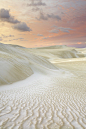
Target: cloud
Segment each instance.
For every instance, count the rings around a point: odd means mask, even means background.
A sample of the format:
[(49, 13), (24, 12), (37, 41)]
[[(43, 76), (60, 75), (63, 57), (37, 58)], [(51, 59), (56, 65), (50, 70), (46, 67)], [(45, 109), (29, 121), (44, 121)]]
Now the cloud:
[(39, 18), (35, 18), (38, 20), (48, 20), (48, 17), (43, 14), (43, 12), (40, 12)]
[(45, 37), (42, 39), (48, 39), (50, 37)]
[(14, 40), (18, 40), (18, 38), (16, 39), (11, 39)]
[(0, 9), (0, 20), (4, 22), (8, 22), (14, 24), (19, 23), (21, 22), (16, 19), (13, 18), (15, 17), (10, 15), (10, 10), (7, 10), (3, 8), (4, 9)]
[(60, 31), (69, 33), (69, 30), (73, 30), (70, 28), (58, 27), (58, 28)]
[(14, 40), (24, 40), (24, 38), (18, 38), (16, 39), (11, 39)]
[(22, 41), (29, 41), (24, 39), (24, 38), (19, 38), (15, 39), (8, 40), (11, 41), (19, 40)]
[(43, 0), (39, 0), (39, 1), (35, 3), (35, 0), (31, 0), (31, 4), (27, 4), (27, 6), (46, 6), (46, 4), (41, 1)]
[(58, 33), (60, 31), (58, 29), (54, 29), (49, 32), (53, 33)]
[(6, 36), (7, 35), (2, 34), (3, 38), (14, 37), (14, 35), (10, 35)]
[(44, 36), (41, 34), (37, 34), (37, 36)]
[(58, 20), (58, 21), (61, 20), (61, 17), (57, 15), (52, 14), (48, 14), (46, 15), (42, 12), (40, 10), (40, 13), (39, 18), (35, 18), (38, 20), (48, 20), (50, 18)]
[(50, 31), (48, 32), (54, 33), (58, 33), (60, 31), (68, 33), (71, 32), (68, 30), (74, 30), (70, 28), (59, 27), (55, 26), (54, 25), (55, 29), (53, 29)]
[(9, 35), (9, 37), (14, 37), (14, 35)]
[(10, 18), (9, 10), (1, 9), (0, 10), (0, 18), (8, 18), (6, 19)]
[(21, 40), (25, 38), (17, 38)]
[(58, 21), (61, 20), (61, 17), (57, 15), (51, 14), (47, 14), (47, 17), (50, 18), (57, 19)]
[(40, 8), (36, 7), (37, 8), (33, 8), (32, 11), (35, 12), (40, 10)]
[(32, 31), (27, 25), (25, 22), (20, 22), (22, 23), (19, 23), (13, 26), (14, 29), (24, 32), (25, 31)]
[[(13, 26), (13, 28), (18, 30), (21, 31), (31, 31), (31, 29), (27, 26), (25, 22), (18, 21), (18, 20), (13, 18), (15, 17), (10, 15), (10, 10), (4, 9), (0, 9), (0, 20), (4, 22), (8, 22), (16, 25)], [(11, 35), (8, 37), (12, 37), (12, 35)], [(5, 37), (7, 37), (6, 35)]]

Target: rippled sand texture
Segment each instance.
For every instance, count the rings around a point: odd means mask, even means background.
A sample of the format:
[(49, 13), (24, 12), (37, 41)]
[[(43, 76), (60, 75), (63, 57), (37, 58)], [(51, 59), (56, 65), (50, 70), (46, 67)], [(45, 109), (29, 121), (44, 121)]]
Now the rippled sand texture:
[[(0, 66), (0, 84), (1, 82), (0, 91), (0, 129), (86, 129), (86, 56), (86, 49), (81, 49), (69, 48), (65, 46), (57, 46), (45, 48), (37, 49), (27, 49), (17, 46), (15, 46), (0, 44), (0, 60), (3, 65), (2, 70)], [(8, 64), (8, 68), (7, 66), (6, 64)], [(23, 71), (20, 73), (18, 72)]]

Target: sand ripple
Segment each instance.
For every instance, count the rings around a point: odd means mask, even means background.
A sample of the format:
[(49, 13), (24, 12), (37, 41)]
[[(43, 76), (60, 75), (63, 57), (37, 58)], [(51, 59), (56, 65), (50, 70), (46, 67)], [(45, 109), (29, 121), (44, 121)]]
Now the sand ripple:
[[(0, 128), (3, 129), (85, 129), (86, 127), (86, 99), (85, 101), (86, 95), (86, 83), (83, 84), (83, 86), (81, 85), (83, 80), (81, 79), (76, 78), (76, 84), (75, 82), (75, 78), (71, 77), (68, 81), (68, 78), (63, 78), (63, 80), (59, 77), (60, 78), (54, 77), (48, 77), (46, 76), (39, 80), (37, 80), (32, 84), (24, 87), (16, 88), (8, 90), (3, 90), (0, 94), (1, 101), (0, 102)], [(47, 80), (47, 83), (44, 81)]]

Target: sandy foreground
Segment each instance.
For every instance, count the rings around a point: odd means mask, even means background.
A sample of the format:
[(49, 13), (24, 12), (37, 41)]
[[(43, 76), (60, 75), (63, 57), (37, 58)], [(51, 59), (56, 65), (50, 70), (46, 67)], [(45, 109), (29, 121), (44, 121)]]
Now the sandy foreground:
[(86, 129), (86, 48), (70, 48), (66, 46), (57, 46), (40, 48), (32, 49), (22, 48), (24, 47), (10, 45), (0, 44), (0, 129)]

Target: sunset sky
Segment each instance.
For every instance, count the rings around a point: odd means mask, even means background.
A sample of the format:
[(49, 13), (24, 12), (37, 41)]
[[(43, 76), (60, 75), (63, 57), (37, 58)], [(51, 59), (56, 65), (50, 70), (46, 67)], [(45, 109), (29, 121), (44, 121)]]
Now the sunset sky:
[(11, 44), (19, 45), (30, 48), (33, 47), (51, 46), (54, 45), (64, 45), (78, 47), (86, 47), (86, 0), (0, 0), (0, 43)]

